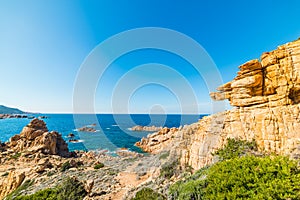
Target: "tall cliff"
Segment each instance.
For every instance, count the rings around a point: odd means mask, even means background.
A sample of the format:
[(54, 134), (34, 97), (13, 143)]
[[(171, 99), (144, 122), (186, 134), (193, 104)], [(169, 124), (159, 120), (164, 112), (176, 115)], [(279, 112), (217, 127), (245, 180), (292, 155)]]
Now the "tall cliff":
[(205, 117), (196, 123), (179, 129), (169, 129), (152, 134), (138, 142), (137, 145), (146, 151), (154, 153), (169, 150), (174, 154), (178, 155), (183, 166), (188, 165), (196, 169), (200, 168), (213, 162), (213, 157), (211, 153), (225, 145), (227, 138), (237, 138), (249, 140), (255, 139), (260, 150), (295, 157), (300, 155), (300, 39), (280, 46), (276, 50), (262, 54), (260, 59), (252, 60), (240, 66), (237, 75), (235, 79), (217, 88), (218, 92), (211, 93), (210, 96), (215, 100), (223, 100), (228, 99), (230, 104), (235, 107), (231, 110)]

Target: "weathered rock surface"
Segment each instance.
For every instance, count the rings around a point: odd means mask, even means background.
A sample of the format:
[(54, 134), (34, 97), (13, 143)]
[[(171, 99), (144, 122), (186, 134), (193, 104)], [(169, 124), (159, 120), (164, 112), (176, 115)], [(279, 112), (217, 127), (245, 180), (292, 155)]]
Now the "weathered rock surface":
[(144, 151), (153, 153), (157, 153), (161, 151), (165, 146), (169, 145), (172, 141), (172, 135), (175, 134), (178, 129), (176, 128), (171, 128), (164, 127), (164, 128), (157, 132), (149, 135), (147, 138), (142, 138), (141, 141), (136, 143), (136, 147), (137, 146), (143, 149)]
[(261, 57), (261, 62), (258, 60), (252, 60), (240, 66), (240, 70), (234, 80), (217, 88), (218, 92), (211, 93), (211, 97), (215, 100), (221, 100), (228, 99), (233, 106), (242, 107), (274, 107), (298, 104), (300, 100), (300, 40), (297, 40), (280, 46), (275, 50), (271, 52), (263, 53)]
[(168, 149), (174, 152), (181, 157), (181, 162), (182, 166), (191, 165), (195, 170), (214, 162), (212, 154), (217, 149), (225, 145), (227, 138), (239, 138), (249, 140), (255, 139), (261, 151), (272, 152), (279, 154), (295, 157), (300, 157), (300, 58), (300, 39), (281, 46), (274, 51), (262, 54), (261, 61), (257, 60), (252, 60), (240, 66), (240, 70), (234, 80), (217, 88), (219, 92), (211, 93), (211, 97), (215, 100), (229, 100), (234, 109), (205, 117), (197, 123), (187, 126), (174, 132), (168, 132), (164, 134), (155, 133), (141, 140), (137, 145), (147, 152), (157, 153)]
[(21, 133), (12, 137), (7, 145), (9, 149), (10, 149), (16, 152), (25, 152), (23, 151), (32, 152), (40, 152), (44, 154), (59, 155), (67, 158), (70, 154), (67, 144), (59, 133), (54, 131), (49, 132), (44, 121), (37, 119), (33, 119), (28, 125), (24, 127)]
[(136, 125), (138, 126), (134, 126), (130, 129), (133, 131), (161, 131), (159, 130), (163, 129), (163, 127), (149, 126), (144, 126)]
[(0, 180), (0, 199), (1, 199), (6, 196), (13, 191), (19, 186), (20, 186), (23, 181), (25, 177), (25, 173), (18, 173), (14, 171), (11, 171), (5, 179)]

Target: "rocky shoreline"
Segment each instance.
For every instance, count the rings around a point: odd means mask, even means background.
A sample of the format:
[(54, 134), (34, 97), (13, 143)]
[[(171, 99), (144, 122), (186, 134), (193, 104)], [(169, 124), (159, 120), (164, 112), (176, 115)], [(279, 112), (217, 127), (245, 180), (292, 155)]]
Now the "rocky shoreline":
[[(46, 124), (42, 120), (34, 119), (28, 125), (24, 127), (21, 133), (12, 137), (9, 142), (0, 145), (0, 200), (10, 193), (17, 196), (32, 194), (43, 189), (54, 187), (68, 177), (73, 177), (83, 185), (86, 195), (83, 199), (108, 199), (132, 199), (141, 189), (146, 188), (154, 194), (161, 195), (166, 199), (171, 185), (179, 180), (184, 180), (197, 170), (212, 165), (220, 160), (215, 154), (232, 140), (255, 141), (255, 152), (251, 152), (252, 156), (262, 156), (263, 154), (282, 155), (295, 159), (300, 158), (300, 58), (300, 39), (281, 46), (274, 51), (262, 54), (261, 61), (253, 60), (241, 65), (237, 76), (234, 80), (219, 87), (217, 93), (211, 93), (211, 97), (216, 100), (228, 99), (234, 108), (230, 110), (204, 117), (196, 123), (178, 128), (163, 128), (159, 127), (147, 128), (140, 126), (134, 129), (138, 130), (158, 130), (135, 144), (150, 154), (142, 154), (120, 149), (117, 157), (112, 157), (103, 152), (86, 152), (80, 151), (70, 152), (66, 143), (62, 138), (60, 134), (54, 131), (48, 131)], [(16, 194), (11, 193), (20, 186), (28, 182), (33, 183)], [(237, 163), (234, 158), (232, 163)]]
[[(152, 180), (156, 179), (159, 173), (159, 168), (163, 162), (160, 160), (158, 155), (147, 155), (131, 152), (126, 149), (121, 149), (117, 151), (118, 157), (113, 157), (106, 154), (106, 152), (97, 152), (91, 151), (87, 152), (81, 151), (69, 152), (67, 144), (62, 138), (60, 134), (54, 131), (48, 131), (47, 127), (44, 121), (37, 119), (33, 119), (28, 125), (24, 127), (20, 134), (14, 136), (7, 142), (1, 144), (0, 151), (0, 199), (2, 199), (24, 183), (34, 180), (31, 186), (21, 191), (18, 195), (29, 195), (46, 188), (50, 188), (60, 183), (67, 177), (76, 177), (84, 186), (88, 195), (84, 199), (121, 199), (125, 196), (130, 196), (132, 189)], [(101, 169), (97, 169), (99, 165)]]

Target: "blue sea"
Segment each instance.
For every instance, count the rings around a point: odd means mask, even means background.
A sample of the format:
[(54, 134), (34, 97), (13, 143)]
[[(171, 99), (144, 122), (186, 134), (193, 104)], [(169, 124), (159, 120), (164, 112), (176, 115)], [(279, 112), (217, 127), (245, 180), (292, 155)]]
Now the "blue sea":
[[(163, 115), (133, 114), (129, 115), (123, 114), (99, 114), (95, 115), (85, 114), (80, 115), (66, 114), (43, 114), (39, 116), (47, 116), (47, 118), (43, 119), (46, 123), (49, 131), (57, 131), (62, 134), (63, 137), (68, 144), (70, 151), (79, 150), (106, 150), (111, 153), (113, 153), (119, 148), (126, 148), (132, 151), (142, 152), (139, 148), (138, 148), (133, 145), (143, 137), (147, 136), (150, 132), (143, 132), (131, 131), (130, 128), (136, 125), (149, 126), (156, 126), (177, 127), (196, 122), (205, 115)], [(10, 137), (21, 132), (22, 128), (28, 124), (31, 120), (26, 118), (18, 119), (13, 118), (11, 119), (4, 119), (0, 120), (0, 141), (4, 142), (8, 141)], [(97, 125), (92, 127), (98, 131), (94, 132), (82, 132), (75, 130), (84, 126), (89, 126), (93, 124)], [(78, 141), (75, 143), (69, 142), (68, 133), (73, 133)]]

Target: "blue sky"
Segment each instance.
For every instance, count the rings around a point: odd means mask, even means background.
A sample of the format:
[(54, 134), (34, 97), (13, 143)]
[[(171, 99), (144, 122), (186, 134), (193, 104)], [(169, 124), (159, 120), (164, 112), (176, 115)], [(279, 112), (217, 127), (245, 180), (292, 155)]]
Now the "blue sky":
[[(99, 44), (111, 36), (130, 29), (146, 27), (160, 27), (175, 30), (192, 38), (204, 47), (215, 63), (225, 83), (235, 77), (239, 65), (251, 59), (258, 58), (262, 52), (273, 50), (279, 45), (297, 39), (300, 35), (300, 1), (294, 0), (287, 1), (271, 0), (260, 1), (256, 0), (248, 1), (164, 1), (157, 0), (147, 1), (136, 0), (128, 1), (104, 1), (48, 0), (44, 1), (32, 0), (23, 1), (9, 0), (0, 0), (0, 104), (20, 108), (27, 111), (52, 113), (73, 112), (73, 91), (77, 75), (81, 65), (92, 50)], [(198, 113), (211, 113), (211, 103), (205, 81), (187, 62), (173, 54), (153, 49), (146, 49), (129, 53), (116, 60), (103, 75), (95, 92), (95, 112), (112, 113), (112, 101), (113, 91), (122, 77), (137, 66), (148, 63), (160, 63), (174, 69), (188, 81), (197, 98)], [(140, 70), (133, 70), (131, 78), (150, 79), (159, 76), (170, 82), (171, 86), (167, 87), (157, 84), (148, 84), (133, 91), (130, 99), (119, 98), (116, 102), (121, 104), (123, 100), (128, 104), (128, 108), (118, 108), (116, 112), (131, 112), (135, 113), (156, 112), (180, 113), (180, 99), (176, 98), (176, 94), (172, 93), (172, 88), (181, 88), (177, 81), (178, 75), (166, 72), (163, 68), (155, 68), (154, 73), (144, 72)], [(192, 102), (184, 103), (184, 107), (190, 107)]]

